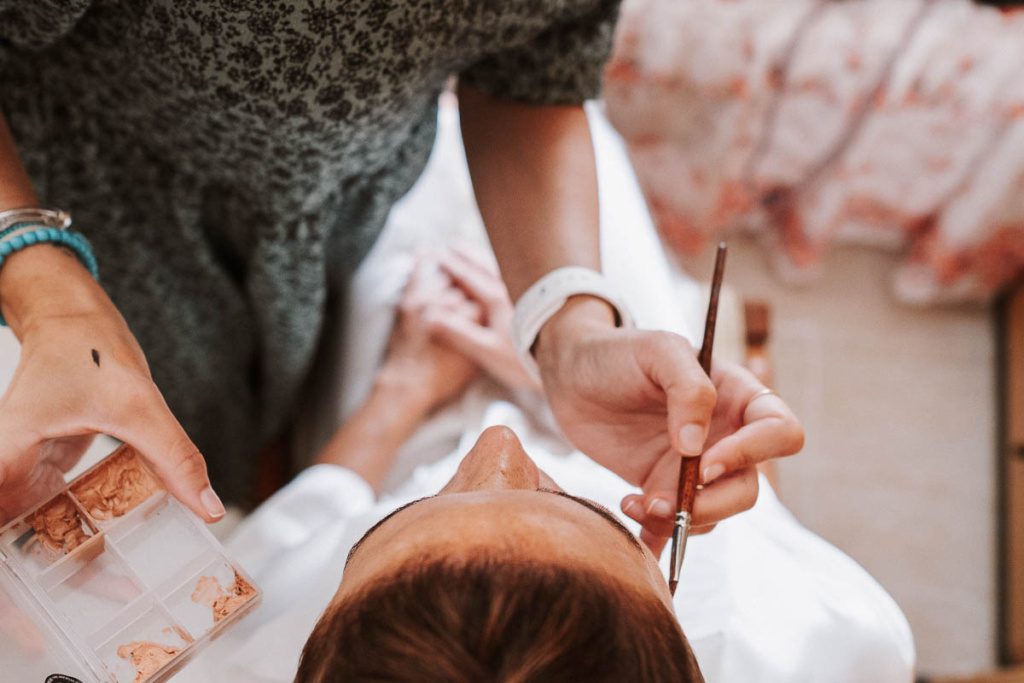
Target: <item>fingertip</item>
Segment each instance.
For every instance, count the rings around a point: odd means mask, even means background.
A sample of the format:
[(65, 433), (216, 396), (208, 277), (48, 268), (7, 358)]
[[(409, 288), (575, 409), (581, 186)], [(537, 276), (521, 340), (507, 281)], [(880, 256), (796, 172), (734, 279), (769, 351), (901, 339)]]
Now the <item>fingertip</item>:
[(214, 491), (211, 486), (206, 486), (200, 494), (199, 499), (208, 520), (212, 522), (218, 521), (225, 516), (226, 512), (225, 506), (219, 497)]
[(642, 496), (635, 494), (630, 494), (623, 498), (620, 506), (623, 513), (635, 521), (642, 523), (645, 516), (642, 502)]
[(700, 456), (703, 450), (707, 431), (706, 426), (699, 423), (689, 423), (682, 426), (679, 431), (677, 438), (677, 445), (678, 449), (683, 455), (690, 456)]
[(670, 501), (665, 498), (658, 496), (654, 496), (648, 502), (645, 511), (647, 515), (665, 519), (672, 517), (674, 513), (674, 507)]

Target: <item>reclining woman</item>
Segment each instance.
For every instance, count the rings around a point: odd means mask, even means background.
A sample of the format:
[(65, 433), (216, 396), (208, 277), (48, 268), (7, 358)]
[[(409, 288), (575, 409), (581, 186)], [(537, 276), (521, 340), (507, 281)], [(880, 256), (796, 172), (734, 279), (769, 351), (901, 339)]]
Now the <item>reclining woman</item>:
[[(813, 680), (821, 669), (782, 669), (754, 647), (737, 648), (737, 632), (725, 643), (704, 629), (696, 656), (685, 638), (656, 555), (665, 539), (645, 532), (644, 544), (607, 508), (561, 490), (556, 478), (576, 493), (621, 506), (636, 523), (646, 521), (634, 494), (621, 498), (629, 485), (545, 432), (543, 414), (527, 415), (512, 403), (493, 398), (498, 384), (522, 397), (536, 388), (521, 366), (501, 325), (510, 305), (505, 296), (497, 310), (482, 311), (483, 291), (501, 281), (474, 258), (450, 253), (440, 257), (441, 269), (421, 261), (405, 288), (385, 355), (368, 395), (320, 453), (316, 463), (249, 517), (227, 543), (265, 590), (265, 604), (181, 673), (185, 680), (326, 682), (333, 681), (703, 681), (698, 659), (705, 657), (718, 680), (742, 680), (734, 674), (759, 670), (764, 681)], [(870, 680), (848, 667), (867, 658), (871, 676), (908, 666), (899, 646), (883, 628), (846, 621), (837, 609), (829, 622), (795, 627), (780, 613), (781, 628), (798, 651), (843, 636), (850, 659), (844, 660), (841, 647), (831, 653), (833, 681)], [(762, 386), (742, 369), (722, 363), (714, 371), (720, 399), (711, 434), (713, 442), (761, 421), (796, 422), (777, 396), (757, 396)], [(702, 537), (693, 539), (677, 602), (704, 626), (713, 624), (709, 609), (741, 631), (745, 619), (701, 579), (700, 567), (710, 568), (722, 590), (728, 591), (734, 569), (714, 565), (719, 549), (701, 546)], [(390, 482), (409, 447), (429, 449), (429, 429), (448, 420), (482, 427), (465, 431), (451, 456), (419, 467), (397, 485)], [(831, 549), (829, 570), (836, 580), (849, 582), (859, 610), (889, 607), (887, 596), (850, 561)], [(729, 476), (703, 490), (696, 518), (712, 523), (733, 512), (720, 509), (716, 496)], [(492, 335), (487, 358), (475, 355), (451, 333), (459, 329)], [(535, 461), (524, 450), (516, 431), (529, 436)], [(477, 379), (482, 364), (501, 379)], [(805, 554), (796, 560), (812, 567), (816, 558)], [(772, 447), (781, 453), (795, 446), (779, 442)], [(809, 587), (806, 602), (823, 602)], [(807, 583), (796, 573), (786, 581)]]
[(672, 610), (671, 598), (654, 556), (608, 511), (591, 502), (567, 494), (528, 457), (514, 433), (504, 426), (487, 429), (439, 494), (407, 504), (375, 525), (351, 550), (340, 588), (306, 644), (297, 682), (358, 681), (625, 681), (678, 683), (704, 680)]

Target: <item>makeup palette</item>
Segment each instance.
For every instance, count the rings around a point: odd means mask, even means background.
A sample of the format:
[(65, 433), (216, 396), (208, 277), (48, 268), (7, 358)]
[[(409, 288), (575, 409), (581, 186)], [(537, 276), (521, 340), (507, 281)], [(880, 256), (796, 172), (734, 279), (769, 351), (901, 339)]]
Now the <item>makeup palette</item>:
[(51, 498), (0, 529), (0, 680), (30, 683), (77, 680), (86, 683), (156, 683), (167, 680), (209, 642), (257, 605), (262, 594), (199, 519), (167, 492), (135, 451), (124, 445)]

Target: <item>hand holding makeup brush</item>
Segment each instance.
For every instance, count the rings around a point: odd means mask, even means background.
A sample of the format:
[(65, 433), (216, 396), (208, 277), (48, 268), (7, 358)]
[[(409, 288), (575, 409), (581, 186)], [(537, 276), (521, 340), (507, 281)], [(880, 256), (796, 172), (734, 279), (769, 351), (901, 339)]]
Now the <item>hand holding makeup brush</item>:
[[(767, 393), (763, 384), (745, 368), (725, 361), (714, 361), (711, 377), (718, 393), (701, 462), (701, 481), (704, 489), (697, 492), (694, 505), (694, 523), (690, 535), (709, 532), (719, 521), (750, 508), (756, 502), (758, 491), (757, 465), (768, 460), (797, 453), (803, 447), (804, 435), (802, 426), (784, 401), (773, 393)], [(675, 502), (676, 481), (671, 479), (678, 471), (678, 455), (670, 454), (656, 463), (642, 493), (628, 496), (621, 502), (624, 513), (644, 527), (643, 539), (656, 555), (661, 552), (672, 532), (674, 510), (665, 516), (660, 500)]]
[(599, 299), (579, 296), (568, 303), (542, 331), (536, 353), (552, 408), (567, 437), (583, 452), (644, 491), (642, 496), (627, 496), (623, 501), (623, 511), (644, 526), (643, 538), (655, 552), (660, 552), (673, 527), (680, 456), (704, 455), (702, 466), (705, 478), (716, 480), (697, 495), (693, 521), (695, 530), (712, 525), (753, 505), (757, 496), (757, 463), (797, 452), (803, 445), (803, 429), (793, 414), (779, 397), (766, 394), (754, 399), (764, 388), (746, 369), (715, 361), (711, 379), (701, 370), (695, 349), (682, 337), (672, 333), (615, 328), (610, 307)]

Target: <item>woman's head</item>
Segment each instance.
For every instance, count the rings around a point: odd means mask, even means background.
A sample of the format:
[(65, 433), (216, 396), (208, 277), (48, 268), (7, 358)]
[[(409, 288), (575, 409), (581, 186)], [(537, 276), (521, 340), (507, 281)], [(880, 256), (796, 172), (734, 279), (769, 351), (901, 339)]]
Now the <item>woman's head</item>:
[(702, 680), (671, 609), (671, 599), (654, 557), (606, 511), (592, 503), (569, 497), (527, 457), (514, 434), (506, 428), (487, 429), (440, 494), (405, 506), (370, 530), (351, 551), (340, 589), (306, 645), (298, 681), (424, 680), (479, 681), (605, 680), (666, 681)]

